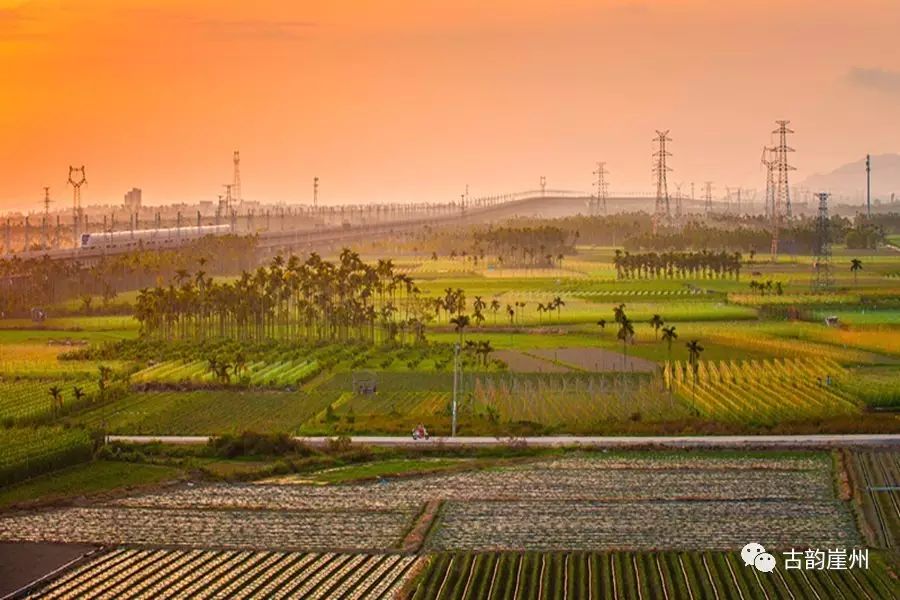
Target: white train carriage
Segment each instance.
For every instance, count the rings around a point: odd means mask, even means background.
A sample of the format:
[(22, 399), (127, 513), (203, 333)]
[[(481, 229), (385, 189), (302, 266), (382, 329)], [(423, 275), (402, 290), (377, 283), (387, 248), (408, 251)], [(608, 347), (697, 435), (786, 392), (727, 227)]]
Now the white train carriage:
[(219, 236), (231, 233), (231, 225), (210, 225), (206, 226), (188, 226), (127, 231), (84, 233), (81, 237), (81, 249), (110, 249), (165, 248), (176, 247), (207, 236)]

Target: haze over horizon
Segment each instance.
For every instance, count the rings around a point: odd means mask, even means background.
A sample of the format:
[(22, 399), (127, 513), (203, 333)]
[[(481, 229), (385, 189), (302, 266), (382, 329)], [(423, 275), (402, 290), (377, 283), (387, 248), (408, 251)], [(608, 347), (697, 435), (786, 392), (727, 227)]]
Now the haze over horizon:
[(266, 202), (310, 202), (312, 177), (320, 176), (322, 203), (456, 200), (467, 182), (473, 196), (533, 188), (544, 174), (550, 188), (589, 190), (596, 160), (606, 161), (612, 191), (650, 191), (654, 129), (671, 130), (671, 185), (715, 180), (718, 193), (727, 186), (765, 187), (765, 174), (758, 161), (776, 119), (791, 119), (796, 182), (866, 155), (899, 152), (900, 48), (895, 40), (900, 4), (886, 0), (759, 2), (572, 0), (554, 5), (534, 1), (458, 2), (337, 0), (295, 3), (176, 0), (117, 2), (110, 0), (0, 0), (0, 166), (0, 209), (38, 209), (45, 184), (60, 208), (72, 201), (65, 183), (68, 164), (88, 166), (83, 205), (119, 202), (126, 189), (141, 187), (147, 204), (214, 200), (231, 178), (231, 151), (241, 150), (244, 198)]

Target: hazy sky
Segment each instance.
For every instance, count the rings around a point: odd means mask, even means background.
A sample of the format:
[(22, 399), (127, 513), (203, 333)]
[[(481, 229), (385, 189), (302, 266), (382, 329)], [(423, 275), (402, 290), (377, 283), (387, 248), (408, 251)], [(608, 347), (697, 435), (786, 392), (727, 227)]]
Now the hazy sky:
[(759, 158), (776, 118), (792, 119), (798, 179), (871, 153), (900, 151), (900, 3), (895, 0), (684, 1), (372, 0), (273, 1), (183, 0), (0, 0), (0, 208), (39, 206), (44, 184), (59, 202), (72, 201), (64, 185), (69, 164), (88, 165), (84, 203), (118, 202), (130, 186), (143, 187), (146, 204), (214, 199), (231, 177), (231, 151), (241, 149), (244, 196), (264, 201), (310, 201), (312, 176), (319, 175), (323, 202), (455, 199), (468, 182), (474, 195), (532, 188), (543, 174), (552, 188), (589, 189), (595, 160), (606, 160), (613, 192), (651, 190), (650, 156), (655, 128), (671, 129), (672, 182), (714, 180), (719, 191), (726, 185), (765, 186)]

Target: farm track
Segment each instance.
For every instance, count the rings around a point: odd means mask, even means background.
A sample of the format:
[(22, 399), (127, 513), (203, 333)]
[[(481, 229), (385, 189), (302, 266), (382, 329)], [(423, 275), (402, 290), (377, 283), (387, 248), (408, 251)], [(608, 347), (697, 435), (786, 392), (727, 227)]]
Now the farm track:
[[(702, 552), (624, 553), (578, 553), (541, 554), (523, 553), (437, 555), (416, 583), (411, 593), (412, 600), (516, 599), (527, 598), (565, 600), (570, 598), (647, 600), (651, 599), (698, 598), (743, 600), (785, 598), (797, 599), (862, 598), (870, 600), (892, 598), (894, 582), (888, 569), (880, 557), (874, 554), (868, 570), (820, 571), (785, 571), (780, 567), (773, 573), (759, 573), (744, 566), (735, 553)], [(460, 558), (465, 562), (462, 569), (456, 568)]]

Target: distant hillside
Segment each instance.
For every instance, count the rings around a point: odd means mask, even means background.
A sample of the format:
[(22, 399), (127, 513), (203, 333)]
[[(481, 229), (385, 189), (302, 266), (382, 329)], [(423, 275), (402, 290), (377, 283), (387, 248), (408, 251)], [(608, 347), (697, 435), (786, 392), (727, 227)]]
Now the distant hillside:
[[(865, 157), (858, 161), (846, 164), (826, 174), (814, 174), (803, 181), (802, 185), (813, 192), (820, 191), (827, 191), (836, 196), (843, 196), (851, 198), (860, 198), (864, 196), (866, 183), (865, 172)], [(878, 198), (888, 203), (892, 192), (900, 196), (900, 154), (883, 154), (871, 156), (872, 180), (872, 199)]]

